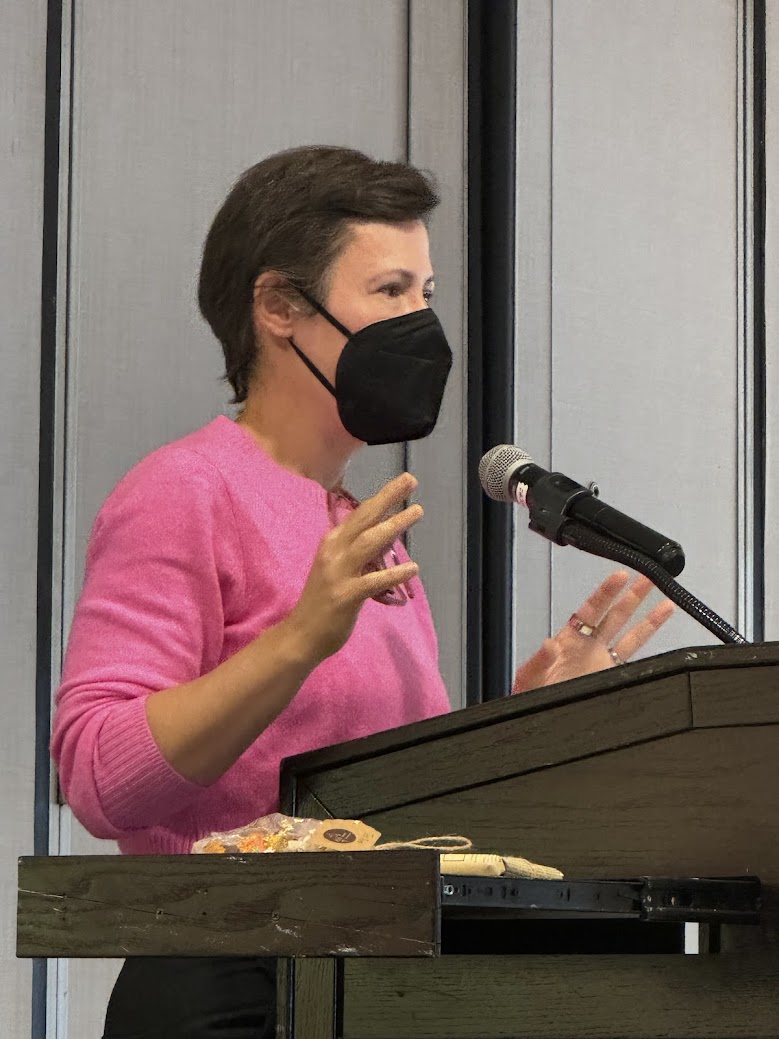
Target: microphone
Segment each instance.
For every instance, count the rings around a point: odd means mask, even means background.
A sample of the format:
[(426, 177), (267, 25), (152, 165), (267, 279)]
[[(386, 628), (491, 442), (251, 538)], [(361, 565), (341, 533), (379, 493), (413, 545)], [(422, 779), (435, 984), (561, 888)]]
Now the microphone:
[(616, 540), (648, 556), (673, 577), (681, 573), (685, 564), (684, 552), (678, 543), (642, 524), (599, 500), (597, 485), (586, 487), (559, 473), (549, 472), (538, 466), (526, 452), (513, 445), (498, 445), (483, 455), (479, 465), (479, 478), (486, 494), (497, 501), (518, 503), (530, 511), (530, 528), (558, 544), (568, 544), (564, 529), (574, 521), (596, 533)]

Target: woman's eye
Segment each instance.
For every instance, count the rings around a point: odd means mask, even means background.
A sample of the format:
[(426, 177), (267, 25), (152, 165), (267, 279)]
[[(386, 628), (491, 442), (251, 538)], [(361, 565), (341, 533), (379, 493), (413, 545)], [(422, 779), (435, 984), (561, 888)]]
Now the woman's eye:
[[(380, 291), (392, 299), (400, 298), (406, 290), (405, 286), (395, 283), (383, 286)], [(433, 296), (434, 290), (431, 288), (425, 288), (422, 294), (425, 301), (429, 303)]]

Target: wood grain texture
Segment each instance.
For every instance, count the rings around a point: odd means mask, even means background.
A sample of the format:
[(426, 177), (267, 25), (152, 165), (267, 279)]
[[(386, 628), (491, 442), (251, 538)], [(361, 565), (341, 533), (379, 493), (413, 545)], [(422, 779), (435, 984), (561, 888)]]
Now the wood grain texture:
[(779, 803), (774, 795), (779, 786), (779, 725), (696, 730), (524, 775), (368, 816), (365, 820), (391, 839), (404, 839), (429, 833), (462, 833), (473, 840), (478, 851), (520, 855), (562, 869), (568, 877), (616, 878), (649, 874), (703, 876), (757, 874), (768, 884), (779, 884)]
[(278, 958), (276, 962), (276, 1039), (289, 1039), (291, 1023), (290, 1008), (290, 991), (293, 981), (295, 961), (289, 958)]
[(396, 960), (346, 962), (345, 967), (345, 994), (344, 1039), (521, 1039), (719, 1039), (775, 1039), (779, 1034), (779, 958), (747, 956), (651, 956), (445, 957), (434, 961), (413, 963)]
[[(69, 995), (66, 1002), (68, 1039), (82, 1036), (86, 1037), (101, 1036), (107, 1007), (111, 992), (123, 965), (123, 960), (103, 958), (75, 958), (70, 960), (62, 959), (57, 962), (58, 988)], [(96, 839), (78, 824), (67, 807), (62, 807), (62, 841), (61, 852), (71, 855), (106, 855), (119, 853), (114, 841)]]
[(382, 853), (296, 853), (248, 856), (105, 856), (24, 858), (20, 860), (17, 944), (18, 956), (255, 955), (300, 956), (400, 955), (425, 956), (437, 954), (439, 943), (438, 857), (435, 853), (398, 851)]
[(334, 817), (325, 807), (308, 789), (304, 783), (291, 777), (291, 781), (285, 783), (280, 792), (280, 804), (284, 812), (299, 818), (324, 819)]
[(289, 1035), (288, 1039), (334, 1039), (335, 1034), (336, 994), (336, 980), (337, 964), (334, 959), (312, 959), (296, 959), (294, 975), (294, 1032)]
[(744, 668), (779, 664), (779, 642), (754, 645), (699, 647), (676, 650), (555, 685), (457, 711), (410, 725), (285, 759), (283, 766), (284, 775), (302, 776), (372, 757), (383, 752), (468, 731), (479, 726), (492, 724), (622, 689), (637, 688), (647, 682), (682, 674), (715, 671), (722, 668)]
[(564, 762), (681, 731), (691, 725), (688, 680), (683, 674), (643, 684), (640, 688), (623, 690), (530, 714), (505, 719), (499, 724), (485, 725), (442, 739), (428, 741), (306, 778), (306, 786), (331, 813), (358, 818), (373, 811), (436, 797), (456, 789), (483, 786), (520, 773), (557, 766)]
[(745, 725), (779, 723), (779, 667), (766, 666), (745, 668), (730, 668), (690, 675), (693, 720), (695, 727)]

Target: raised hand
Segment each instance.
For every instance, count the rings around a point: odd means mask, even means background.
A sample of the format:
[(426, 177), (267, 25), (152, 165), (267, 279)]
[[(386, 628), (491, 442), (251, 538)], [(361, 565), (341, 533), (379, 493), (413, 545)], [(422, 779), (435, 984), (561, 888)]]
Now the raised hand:
[(647, 578), (640, 576), (630, 582), (630, 575), (624, 571), (618, 571), (607, 578), (588, 598), (560, 631), (542, 644), (539, 650), (517, 670), (512, 692), (516, 693), (563, 681), (624, 663), (646, 644), (675, 611), (674, 605), (665, 599), (634, 625), (627, 627), (639, 606), (654, 586)]
[(375, 495), (356, 507), (350, 515), (325, 535), (318, 550), (301, 597), (288, 618), (305, 636), (312, 656), (321, 661), (343, 646), (352, 631), (361, 607), (366, 600), (408, 581), (418, 573), (418, 565), (412, 561), (379, 569), (373, 567), (373, 562), (384, 554), (402, 534), (421, 519), (424, 513), (421, 505), (413, 504), (392, 515), (394, 509), (405, 501), (417, 485), (416, 478), (405, 472), (389, 482)]

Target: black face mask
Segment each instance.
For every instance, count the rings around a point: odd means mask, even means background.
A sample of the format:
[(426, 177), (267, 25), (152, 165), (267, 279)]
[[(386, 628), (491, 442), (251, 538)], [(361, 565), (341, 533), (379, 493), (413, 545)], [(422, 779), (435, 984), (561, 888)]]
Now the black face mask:
[(353, 334), (303, 291), (298, 290), (311, 305), (348, 339), (336, 366), (335, 388), (290, 338), (290, 343), (306, 365), (335, 398), (343, 427), (354, 437), (371, 445), (403, 442), (428, 436), (435, 426), (452, 362), (452, 354), (444, 332), (434, 312), (426, 309), (373, 323)]

